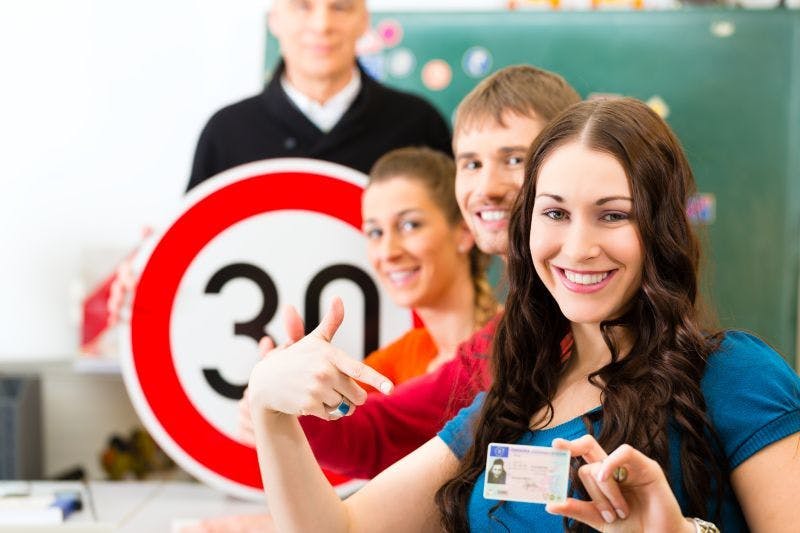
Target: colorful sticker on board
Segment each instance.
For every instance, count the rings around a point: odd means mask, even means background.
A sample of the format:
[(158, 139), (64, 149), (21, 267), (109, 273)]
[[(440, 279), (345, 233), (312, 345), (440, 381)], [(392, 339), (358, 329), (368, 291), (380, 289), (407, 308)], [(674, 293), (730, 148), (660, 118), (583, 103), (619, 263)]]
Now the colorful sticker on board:
[(473, 46), (464, 53), (462, 60), (462, 68), (467, 75), (474, 78), (481, 78), (486, 76), (490, 71), (492, 64), (492, 57), (490, 53), (486, 48), (479, 46)]
[(434, 59), (425, 64), (421, 73), (421, 78), (424, 85), (429, 89), (433, 91), (439, 91), (448, 87), (452, 79), (452, 70), (450, 66), (446, 61), (439, 59)]
[(663, 119), (665, 120), (669, 117), (670, 109), (666, 102), (660, 97), (660, 96), (656, 95), (647, 100), (646, 104), (657, 114)]
[(386, 78), (386, 62), (383, 54), (371, 54), (367, 55), (363, 55), (358, 58), (361, 65), (370, 77), (379, 81), (384, 81)]
[(642, 9), (644, 5), (644, 0), (592, 0), (591, 4), (593, 9), (608, 9), (617, 10), (638, 9)]
[(538, 9), (558, 9), (560, 6), (560, 0), (509, 0), (508, 5), (508, 9), (531, 9), (529, 8)]
[(390, 53), (388, 61), (388, 71), (391, 76), (398, 78), (403, 78), (408, 76), (414, 69), (416, 65), (416, 58), (412, 51), (406, 48), (398, 48)]
[(382, 40), (385, 46), (390, 48), (398, 45), (402, 41), (404, 33), (402, 26), (399, 22), (393, 19), (385, 19), (380, 21), (376, 27), (376, 31)]
[[(317, 324), (334, 295), (342, 296), (348, 315), (333, 342), (347, 353), (360, 357), (405, 332), (413, 324), (409, 311), (397, 308), (385, 294), (369, 268), (361, 226), (360, 199), (367, 177), (343, 166), (307, 159), (278, 159), (239, 166), (202, 183), (186, 195), (184, 204), (165, 232), (149, 244), (133, 303), (130, 325), (122, 332), (130, 340), (121, 361), (125, 384), (138, 415), (160, 446), (186, 471), (210, 485), (236, 496), (264, 500), (255, 449), (239, 439), (236, 433), (237, 405), (258, 356), (257, 341), (267, 333), (279, 344), (287, 339), (277, 312), (284, 304), (293, 304), (309, 324)], [(353, 482), (335, 474), (326, 473), (331, 483), (344, 493)]]
[(360, 37), (356, 43), (356, 52), (358, 56), (367, 55), (371, 55), (380, 53), (385, 48), (384, 43), (377, 31), (373, 29), (369, 29), (362, 37)]
[(697, 224), (709, 225), (715, 221), (716, 213), (716, 204), (714, 194), (708, 193), (699, 193), (692, 196), (688, 199), (686, 211), (690, 222)]
[(719, 38), (727, 38), (731, 36), (735, 33), (736, 28), (734, 22), (723, 20), (711, 22), (710, 30), (711, 34)]

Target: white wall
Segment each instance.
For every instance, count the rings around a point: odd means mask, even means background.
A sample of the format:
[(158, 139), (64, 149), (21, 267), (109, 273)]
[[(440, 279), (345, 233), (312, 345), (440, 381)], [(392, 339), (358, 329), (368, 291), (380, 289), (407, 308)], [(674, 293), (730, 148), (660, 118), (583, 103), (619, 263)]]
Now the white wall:
[(106, 477), (100, 462), (101, 454), (113, 433), (127, 439), (132, 429), (142, 425), (129, 400), (121, 376), (112, 374), (88, 374), (74, 372), (70, 364), (48, 365), (40, 374), (43, 442), (42, 468), (44, 477), (49, 478), (59, 475), (77, 466), (82, 466), (89, 479), (102, 479)]
[(0, 141), (2, 168), (0, 175), (0, 244), (3, 250), (0, 265), (0, 360), (62, 358), (76, 353), (77, 333), (71, 289), (85, 270), (104, 270), (137, 240), (143, 223), (157, 223), (181, 197), (188, 175), (195, 141), (206, 118), (220, 106), (259, 91), (262, 82), (265, 0), (216, 1), (212, 0), (185, 0), (124, 2), (103, 0), (3, 0), (0, 4)]

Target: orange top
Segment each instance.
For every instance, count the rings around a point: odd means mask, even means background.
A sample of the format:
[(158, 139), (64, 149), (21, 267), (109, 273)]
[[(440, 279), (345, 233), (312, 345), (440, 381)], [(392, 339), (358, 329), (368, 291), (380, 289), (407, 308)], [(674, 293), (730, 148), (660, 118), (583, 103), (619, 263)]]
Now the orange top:
[(428, 364), (438, 355), (438, 349), (425, 327), (419, 327), (411, 330), (390, 344), (371, 353), (365, 358), (364, 363), (373, 368), (388, 378), (396, 385), (427, 372)]

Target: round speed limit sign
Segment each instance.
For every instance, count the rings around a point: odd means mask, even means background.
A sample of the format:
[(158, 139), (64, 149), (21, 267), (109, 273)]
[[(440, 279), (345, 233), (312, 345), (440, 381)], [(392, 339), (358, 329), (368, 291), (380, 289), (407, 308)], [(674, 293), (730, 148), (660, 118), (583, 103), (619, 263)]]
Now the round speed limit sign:
[[(183, 468), (206, 483), (238, 496), (259, 499), (263, 496), (255, 449), (236, 438), (236, 409), (258, 355), (257, 340), (269, 334), (278, 344), (286, 340), (278, 310), (286, 304), (294, 305), (313, 329), (335, 295), (343, 298), (347, 316), (333, 343), (355, 357), (361, 357), (400, 335), (412, 325), (411, 312), (395, 307), (382, 291), (367, 262), (361, 226), (360, 201), (366, 177), (355, 171), (335, 164), (305, 159), (277, 159), (239, 166), (202, 183), (187, 195), (183, 207), (165, 232), (152, 243), (137, 286), (128, 334), (130, 349), (122, 363), (126, 386), (139, 416), (161, 447)], [(348, 480), (326, 472), (334, 486)]]

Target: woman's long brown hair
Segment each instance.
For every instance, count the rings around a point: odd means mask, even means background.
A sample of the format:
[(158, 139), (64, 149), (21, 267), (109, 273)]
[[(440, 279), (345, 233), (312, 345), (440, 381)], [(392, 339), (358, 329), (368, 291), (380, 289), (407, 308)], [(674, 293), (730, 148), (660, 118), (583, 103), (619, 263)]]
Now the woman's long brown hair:
[[(484, 469), (489, 442), (517, 442), (529, 429), (531, 417), (544, 409), (546, 424), (553, 418), (552, 402), (565, 366), (561, 358), (561, 340), (570, 332), (570, 324), (534, 270), (529, 244), (537, 177), (544, 160), (557, 148), (571, 142), (612, 155), (625, 170), (633, 195), (633, 215), (644, 250), (642, 284), (622, 316), (601, 323), (602, 334), (611, 352), (611, 362), (590, 375), (589, 379), (601, 389), (601, 429), (595, 437), (607, 452), (626, 442), (658, 462), (669, 477), (670, 467), (668, 428), (680, 434), (680, 461), (683, 489), (688, 498), (690, 515), (707, 516), (707, 504), (713, 495), (720, 501), (726, 482), (727, 465), (719, 452), (719, 441), (707, 415), (700, 384), (708, 355), (718, 347), (721, 335), (703, 330), (698, 311), (698, 279), (699, 245), (685, 213), (686, 200), (694, 191), (694, 178), (680, 144), (666, 124), (642, 102), (628, 98), (589, 101), (576, 104), (554, 119), (534, 141), (526, 161), (525, 180), (510, 220), (508, 269), (509, 289), (504, 315), (495, 337), (492, 359), (493, 382), (472, 430), (474, 439), (455, 476), (435, 494), (446, 531), (468, 531), (467, 507), (472, 488)], [(633, 341), (629, 354), (621, 359), (613, 330), (623, 327)], [(576, 474), (579, 463), (574, 460), (571, 471), (572, 495), (586, 494)], [(584, 423), (591, 434), (593, 419), (584, 415)], [(570, 530), (585, 529), (564, 520)]]

